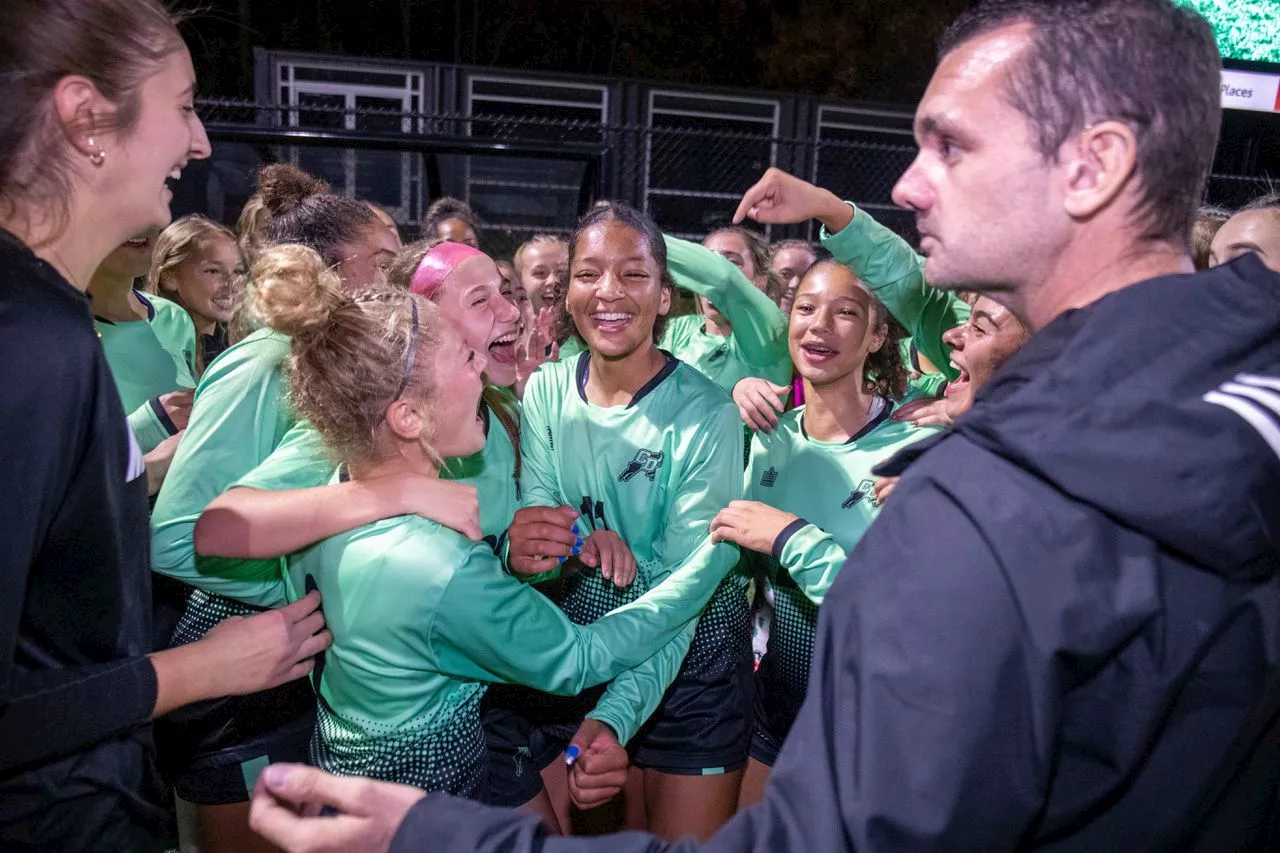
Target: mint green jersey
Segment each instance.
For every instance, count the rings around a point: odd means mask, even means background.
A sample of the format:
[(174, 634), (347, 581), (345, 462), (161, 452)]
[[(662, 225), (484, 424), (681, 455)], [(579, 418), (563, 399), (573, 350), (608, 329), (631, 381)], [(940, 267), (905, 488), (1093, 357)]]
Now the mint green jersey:
[(563, 361), (567, 361), (587, 350), (581, 338), (576, 335), (572, 335), (561, 344), (559, 345), (558, 352), (559, 360)]
[(183, 308), (164, 298), (134, 291), (134, 295), (147, 309), (147, 320), (117, 322), (95, 317), (95, 326), (135, 437), (145, 454), (171, 434), (150, 400), (158, 396), (182, 389), (190, 389), (196, 387), (195, 372), (196, 335), (193, 321)]
[[(612, 529), (627, 544), (638, 564), (637, 576), (629, 588), (619, 590), (596, 569), (585, 569), (564, 579), (560, 603), (568, 617), (578, 624), (591, 624), (607, 612), (662, 584), (680, 568), (723, 579), (738, 560), (734, 546), (709, 544), (709, 523), (716, 513), (741, 494), (743, 435), (735, 404), (711, 380), (672, 357), (662, 371), (625, 406), (600, 407), (586, 401), (585, 389), (591, 355), (585, 352), (573, 360), (544, 365), (532, 376), (523, 399), (521, 484), (523, 505), (570, 505), (580, 510), (578, 525), (584, 536), (597, 529)], [(650, 661), (614, 680), (590, 716), (611, 725), (624, 745), (653, 712), (679, 670), (696, 626), (692, 624)], [(732, 587), (740, 593), (747, 579), (735, 576)]]
[(761, 377), (780, 385), (791, 382), (792, 367), (787, 344), (788, 321), (785, 314), (730, 261), (698, 244), (668, 236), (665, 240), (668, 252), (668, 268), (676, 284), (708, 299), (728, 321), (732, 328), (730, 336), (709, 335), (704, 331), (705, 319), (698, 314), (669, 318), (659, 346), (701, 372), (730, 394), (738, 381), (749, 376)]
[(935, 397), (940, 396), (948, 381), (946, 376), (940, 373), (932, 372), (917, 372), (912, 364), (912, 356), (913, 340), (908, 337), (902, 339), (899, 344), (901, 360), (909, 373), (907, 388), (900, 402), (905, 403), (924, 397)]
[(322, 542), (290, 558), (288, 581), (292, 600), (317, 587), (323, 596), (326, 621), (335, 638), (313, 675), (320, 701), (312, 755), (318, 765), (335, 773), (363, 775), (471, 797), (482, 791), (487, 758), (479, 702), (488, 682), (518, 683), (561, 695), (574, 695), (643, 662), (693, 622), (718, 585), (721, 577), (698, 566), (677, 571), (659, 588), (585, 626), (576, 625), (548, 598), (505, 572), (491, 549), (424, 518), (405, 516), (381, 521)]
[[(510, 438), (495, 414), (487, 406), (482, 408), (487, 436), (485, 448), (469, 458), (446, 460), (440, 476), (473, 485), (477, 490), (480, 504), (481, 528), (487, 542), (494, 548), (508, 527), (518, 505), (514, 473), (515, 451)], [(226, 488), (242, 487), (268, 491), (278, 491), (319, 487), (329, 483), (337, 461), (325, 444), (321, 435), (309, 422), (300, 421), (293, 425), (266, 459)], [(193, 555), (196, 574), (182, 579), (193, 586), (231, 598), (261, 606), (277, 606), (285, 601), (286, 595), (279, 559), (243, 560)], [(507, 405), (519, 406), (508, 394)]]
[[(480, 525), (483, 536), (495, 552), (499, 550), (499, 542), (508, 528), (519, 505), (518, 483), (515, 478), (516, 450), (507, 431), (495, 412), (487, 405), (482, 405), (481, 410), (486, 436), (485, 446), (481, 451), (468, 457), (447, 459), (440, 472), (442, 478), (469, 484), (476, 488), (480, 507)], [(499, 389), (509, 411), (519, 414), (521, 406), (509, 389)]]
[[(264, 328), (224, 352), (208, 369), (198, 385), (189, 424), (163, 485), (152, 518), (152, 569), (208, 593), (262, 607), (276, 606), (284, 602), (279, 560), (233, 560), (196, 557), (193, 542), (195, 523), (210, 502), (267, 458), (282, 442), (298, 419), (286, 399), (287, 381), (281, 366), (289, 352), (289, 337)], [(201, 623), (207, 630), (218, 618), (248, 610), (222, 599)], [(300, 469), (300, 481), (317, 475)], [(333, 463), (325, 464), (329, 474)]]
[(774, 432), (754, 436), (744, 486), (745, 497), (797, 515), (803, 521), (785, 530), (770, 555), (750, 553), (746, 558), (754, 565), (763, 563), (767, 587), (772, 593), (774, 613), (766, 655), (773, 680), (797, 699), (804, 696), (819, 606), (846, 559), (881, 510), (874, 497), (872, 469), (903, 448), (937, 431), (891, 420), (891, 403), (883, 411), (858, 434), (844, 443), (817, 441), (804, 433), (804, 406), (782, 414)]
[[(515, 449), (507, 432), (489, 406), (482, 404), (481, 413), (485, 425), (486, 443), (482, 450), (468, 457), (446, 459), (439, 474), (442, 478), (470, 484), (477, 489), (482, 533), (493, 547), (507, 529), (518, 506), (517, 485), (515, 478)], [(276, 491), (317, 487), (328, 484), (338, 461), (327, 448), (320, 433), (309, 422), (301, 421), (293, 427), (275, 451), (264, 461), (231, 485), (267, 491)], [(518, 413), (519, 403), (507, 391), (504, 402)]]
[(966, 321), (970, 312), (969, 306), (953, 293), (935, 289), (925, 282), (923, 272), (924, 260), (897, 234), (851, 203), (854, 213), (851, 223), (836, 234), (831, 234), (823, 227), (820, 240), (838, 262), (850, 268), (867, 287), (906, 328), (919, 351), (950, 380), (958, 377), (958, 371), (950, 365), (950, 348), (942, 339), (943, 333)]

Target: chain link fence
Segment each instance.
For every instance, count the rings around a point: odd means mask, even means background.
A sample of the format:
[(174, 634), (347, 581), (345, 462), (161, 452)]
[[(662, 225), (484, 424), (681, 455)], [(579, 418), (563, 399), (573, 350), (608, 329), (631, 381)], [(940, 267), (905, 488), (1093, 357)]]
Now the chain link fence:
[[(468, 200), (485, 222), (486, 244), (498, 257), (507, 256), (529, 235), (540, 232), (567, 233), (583, 210), (598, 198), (621, 199), (646, 211), (668, 232), (697, 239), (732, 218), (743, 192), (772, 165), (801, 176), (859, 205), (915, 244), (914, 215), (893, 205), (890, 191), (917, 152), (902, 136), (873, 128), (805, 138), (783, 138), (700, 117), (663, 116), (662, 126), (616, 125), (526, 115), (409, 113), (374, 109), (350, 109), (318, 103), (286, 107), (225, 100), (204, 100), (198, 107), (215, 144), (213, 160), (196, 170), (204, 174), (177, 202), (180, 212), (198, 211), (231, 222), (252, 190), (254, 173), (263, 162), (290, 161), (327, 180), (336, 191), (372, 201), (389, 210), (408, 236), (415, 236), (430, 201), (446, 195)], [(1269, 188), (1265, 177), (1212, 175), (1205, 202), (1234, 209)], [(768, 238), (817, 238), (815, 223), (765, 228)]]

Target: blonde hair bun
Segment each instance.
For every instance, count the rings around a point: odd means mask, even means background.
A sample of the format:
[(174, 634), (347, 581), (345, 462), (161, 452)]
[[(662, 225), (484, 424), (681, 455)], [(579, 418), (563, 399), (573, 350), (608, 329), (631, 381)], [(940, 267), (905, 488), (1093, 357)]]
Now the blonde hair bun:
[(262, 248), (252, 267), (252, 301), (254, 310), (268, 326), (290, 336), (303, 336), (323, 330), (327, 326), (334, 311), (342, 302), (340, 277), (327, 266), (315, 250), (295, 243)]

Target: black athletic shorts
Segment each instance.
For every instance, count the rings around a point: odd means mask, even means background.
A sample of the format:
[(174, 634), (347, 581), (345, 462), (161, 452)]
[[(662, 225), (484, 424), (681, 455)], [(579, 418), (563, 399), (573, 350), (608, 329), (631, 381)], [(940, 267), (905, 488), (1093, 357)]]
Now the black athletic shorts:
[(191, 756), (179, 766), (167, 766), (164, 775), (178, 797), (187, 802), (199, 805), (218, 805), (248, 802), (259, 774), (268, 764), (282, 762), (310, 764), (310, 743), (315, 725), (314, 710), (310, 718), (301, 718), (279, 728), (220, 750), (203, 752)]
[(778, 754), (797, 716), (803, 700), (803, 696), (786, 689), (773, 674), (774, 660), (766, 652), (754, 677), (752, 734), (750, 748), (750, 757), (770, 767), (775, 764)]
[(754, 688), (751, 757), (771, 767), (799, 712), (807, 692), (813, 649), (813, 637), (818, 615), (818, 607), (795, 584), (789, 573), (781, 571), (767, 590), (772, 590), (772, 616), (766, 649), (754, 676)]
[[(182, 800), (199, 805), (220, 805), (248, 801), (259, 771), (272, 761), (309, 762), (309, 744), (316, 719), (316, 698), (308, 678), (302, 678), (268, 691), (248, 696), (225, 697), (182, 707), (155, 722), (154, 733), (158, 760), (162, 775)], [(170, 646), (176, 646), (195, 641), (226, 617), (258, 613), (261, 609), (197, 590), (191, 590), (185, 611), (179, 619)]]
[[(750, 614), (745, 592), (732, 578), (719, 589), (704, 612), (681, 669), (652, 718), (640, 730), (628, 748), (633, 766), (676, 775), (715, 775), (742, 770), (747, 760), (751, 728), (752, 659)], [(598, 687), (572, 698), (555, 697), (522, 687), (502, 686), (490, 689), (482, 716), (489, 745), (489, 800), (493, 805), (519, 806), (534, 798), (543, 789), (540, 771), (560, 756), (604, 690)]]

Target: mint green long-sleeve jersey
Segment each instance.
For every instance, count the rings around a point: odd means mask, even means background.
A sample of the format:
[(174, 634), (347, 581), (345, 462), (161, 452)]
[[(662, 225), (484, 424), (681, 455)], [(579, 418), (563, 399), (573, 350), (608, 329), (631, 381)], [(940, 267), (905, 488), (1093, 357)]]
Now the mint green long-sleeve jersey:
[[(799, 516), (799, 520), (780, 534), (770, 555), (743, 552), (753, 564), (763, 560), (767, 585), (773, 593), (774, 620), (771, 627), (766, 655), (773, 658), (771, 672), (781, 677), (785, 689), (795, 697), (804, 697), (819, 606), (852, 550), (880, 512), (873, 491), (875, 478), (871, 470), (901, 449), (938, 431), (892, 420), (888, 406), (860, 432), (845, 442), (822, 442), (805, 434), (803, 406), (780, 415), (777, 429), (754, 437), (744, 483), (744, 496)], [(870, 569), (891, 571), (893, 567), (879, 566)]]
[[(521, 436), (523, 504), (549, 506), (570, 505), (580, 510), (578, 525), (584, 536), (601, 527), (616, 532), (631, 550), (639, 567), (631, 587), (619, 590), (596, 569), (585, 569), (564, 579), (560, 603), (570, 620), (588, 625), (615, 608), (662, 584), (677, 570), (690, 570), (722, 580), (737, 563), (737, 550), (729, 544), (709, 545), (709, 523), (716, 513), (741, 494), (743, 434), (736, 408), (725, 392), (698, 371), (674, 358), (627, 406), (601, 407), (587, 401), (585, 391), (591, 353), (583, 353), (573, 360), (544, 365), (531, 379), (525, 393)], [(589, 716), (611, 725), (624, 745), (659, 706), (662, 696), (677, 674), (697, 627), (692, 623), (648, 661), (614, 680)], [(735, 575), (732, 582), (745, 588), (746, 577)]]
[(709, 299), (733, 327), (730, 336), (710, 335), (704, 331), (705, 319), (699, 314), (670, 318), (659, 345), (705, 375), (730, 394), (737, 382), (749, 376), (761, 377), (778, 384), (790, 383), (792, 369), (787, 342), (788, 321), (786, 315), (729, 260), (698, 244), (667, 236), (668, 269), (677, 285)]
[(133, 433), (143, 453), (148, 453), (172, 433), (171, 424), (156, 400), (160, 395), (195, 387), (195, 327), (188, 313), (175, 303), (161, 297), (134, 292), (134, 296), (147, 308), (146, 320), (115, 322), (95, 316), (95, 325)]
[[(271, 455), (298, 421), (286, 399), (287, 383), (282, 366), (290, 347), (290, 337), (263, 328), (227, 350), (207, 369), (198, 386), (189, 423), (162, 487), (152, 518), (152, 569), (213, 595), (200, 600), (207, 613), (199, 613), (198, 624), (205, 629), (231, 614), (250, 612), (240, 601), (266, 608), (284, 603), (280, 560), (237, 560), (197, 557), (194, 548), (194, 531), (197, 519), (211, 501)], [(297, 470), (299, 479), (315, 478), (320, 473)], [(325, 462), (324, 471), (331, 474), (333, 463)]]
[[(207, 435), (203, 429), (195, 434), (225, 462), (217, 482), (211, 479), (220, 473), (184, 464), (179, 477), (191, 476), (192, 482), (180, 481), (182, 502), (173, 493), (164, 505), (165, 514), (153, 518), (153, 562), (160, 558), (159, 548), (164, 547), (165, 562), (157, 570), (219, 596), (264, 607), (278, 606), (287, 600), (280, 559), (242, 560), (195, 555), (193, 541), (194, 525), (207, 503), (227, 488), (240, 487), (276, 491), (316, 487), (328, 484), (336, 463), (319, 432), (306, 421), (294, 421), (291, 406), (273, 409), (267, 405), (271, 393), (285, 394), (287, 385), (281, 372), (277, 377), (259, 371), (281, 351), (277, 333), (266, 333), (250, 358), (231, 374), (217, 399), (232, 403), (233, 420), (217, 435)], [(484, 449), (471, 457), (445, 460), (440, 476), (474, 485), (479, 493), (481, 529), (492, 548), (506, 530), (517, 507), (514, 446), (495, 414), (485, 406), (486, 442)], [(234, 444), (234, 429), (254, 433), (257, 440)], [(213, 491), (226, 476), (249, 465), (249, 469), (217, 491)], [(251, 406), (231, 392), (236, 384), (248, 389)], [(244, 359), (247, 354), (231, 349), (216, 365), (220, 371), (226, 358)], [(292, 423), (278, 440), (274, 433), (287, 422)], [(268, 455), (253, 464), (255, 457), (265, 449)], [(236, 449), (246, 452), (241, 458), (232, 456)], [(513, 398), (507, 403), (518, 408)]]
[[(491, 549), (424, 518), (405, 516), (381, 521), (322, 542), (290, 558), (289, 597), (296, 599), (315, 587), (322, 593), (327, 624), (335, 639), (314, 674), (320, 704), (313, 754), (320, 766), (336, 773), (364, 775), (472, 797), (480, 792), (487, 760), (479, 701), (488, 682), (518, 683), (561, 695), (574, 695), (640, 664), (692, 624), (719, 584), (723, 571), (687, 563), (646, 594), (585, 626), (574, 624), (551, 599), (506, 573)], [(708, 542), (699, 547), (708, 554), (717, 549)]]

